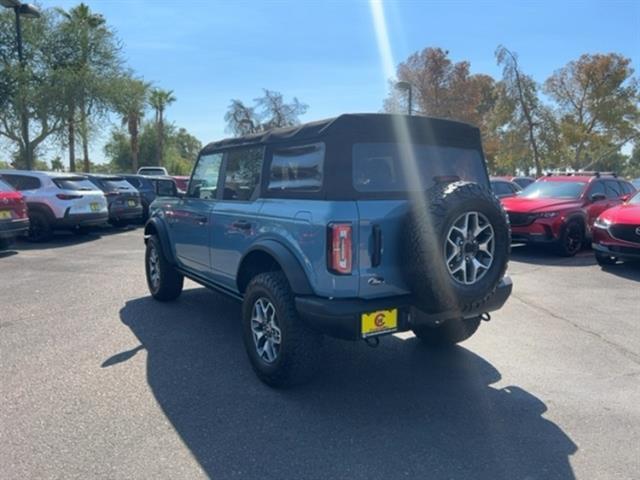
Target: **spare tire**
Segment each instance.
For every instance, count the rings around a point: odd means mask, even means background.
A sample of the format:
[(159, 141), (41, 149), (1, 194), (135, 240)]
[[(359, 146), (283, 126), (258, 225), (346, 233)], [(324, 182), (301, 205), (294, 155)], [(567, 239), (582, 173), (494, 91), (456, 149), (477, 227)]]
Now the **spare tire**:
[(480, 308), (494, 292), (506, 270), (510, 252), (510, 229), (506, 214), (499, 201), (488, 188), (476, 183), (459, 181), (454, 183), (437, 185), (425, 192), (424, 201), (412, 202), (401, 244), (405, 279), (415, 297), (416, 307), (426, 312), (458, 311), (462, 317), (469, 310)]

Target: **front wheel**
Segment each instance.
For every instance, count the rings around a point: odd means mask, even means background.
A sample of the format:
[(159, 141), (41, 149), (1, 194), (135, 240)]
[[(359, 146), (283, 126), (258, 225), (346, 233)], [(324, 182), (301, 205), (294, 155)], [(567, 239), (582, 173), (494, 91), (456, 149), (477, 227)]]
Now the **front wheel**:
[(181, 293), (183, 288), (184, 278), (167, 259), (162, 249), (160, 242), (156, 236), (152, 236), (147, 240), (145, 259), (145, 263), (146, 277), (149, 290), (154, 299), (161, 301), (170, 301), (176, 299)]
[(557, 251), (562, 256), (570, 257), (574, 256), (582, 249), (585, 238), (584, 227), (580, 221), (574, 220), (568, 223), (563, 229), (557, 244)]
[(480, 316), (475, 318), (455, 320), (449, 320), (438, 326), (420, 326), (413, 329), (414, 334), (426, 345), (432, 347), (449, 347), (464, 341), (471, 337), (478, 329), (481, 321)]
[(39, 243), (40, 242), (44, 242), (52, 238), (53, 233), (51, 224), (47, 216), (43, 213), (39, 211), (29, 212), (29, 227), (27, 239), (31, 242)]
[(286, 387), (302, 383), (310, 379), (317, 369), (322, 341), (322, 336), (308, 327), (298, 316), (294, 302), (294, 297), (287, 279), (283, 272), (268, 272), (256, 275), (249, 284), (245, 293), (242, 310), (243, 340), (252, 366), (259, 379), (271, 387)]

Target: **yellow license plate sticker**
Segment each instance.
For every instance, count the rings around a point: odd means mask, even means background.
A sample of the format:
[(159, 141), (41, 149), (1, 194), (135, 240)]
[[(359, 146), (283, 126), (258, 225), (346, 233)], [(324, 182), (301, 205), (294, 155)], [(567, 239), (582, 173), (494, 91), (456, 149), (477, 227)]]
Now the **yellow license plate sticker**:
[(0, 219), (10, 219), (12, 218), (11, 211), (7, 210), (0, 210)]
[(392, 309), (390, 310), (384, 310), (367, 313), (361, 315), (361, 333), (363, 338), (390, 332), (396, 331), (398, 326), (398, 313), (397, 309)]

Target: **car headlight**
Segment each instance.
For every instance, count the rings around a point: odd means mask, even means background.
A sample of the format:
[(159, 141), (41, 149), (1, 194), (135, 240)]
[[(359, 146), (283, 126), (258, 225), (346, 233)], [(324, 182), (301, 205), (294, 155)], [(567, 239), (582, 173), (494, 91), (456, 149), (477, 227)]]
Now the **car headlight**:
[(552, 218), (558, 215), (558, 212), (541, 212), (535, 214), (536, 218)]
[(611, 224), (611, 221), (603, 218), (601, 217), (597, 217), (594, 223), (594, 227), (602, 229), (608, 229)]

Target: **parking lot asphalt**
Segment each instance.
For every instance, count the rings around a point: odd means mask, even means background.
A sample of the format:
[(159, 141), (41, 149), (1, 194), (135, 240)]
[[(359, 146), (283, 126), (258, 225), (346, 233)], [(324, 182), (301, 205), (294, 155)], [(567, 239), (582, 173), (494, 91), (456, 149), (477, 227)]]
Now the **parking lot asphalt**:
[(637, 479), (640, 471), (640, 267), (623, 265), (601, 270), (588, 250), (569, 260), (534, 250), (515, 247), (509, 270), (515, 283), (513, 297), (473, 338), (449, 352), (429, 352), (407, 333), (384, 338), (378, 348), (327, 339), (321, 372), (313, 383), (293, 390), (271, 390), (256, 379), (245, 356), (240, 331), (238, 303), (189, 282), (180, 300), (165, 305), (150, 299), (144, 280), (142, 229), (104, 231), (84, 237), (62, 236), (45, 245), (18, 244), (18, 249), (0, 255), (0, 477), (4, 479), (43, 478), (390, 479), (499, 479)]

